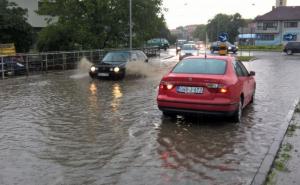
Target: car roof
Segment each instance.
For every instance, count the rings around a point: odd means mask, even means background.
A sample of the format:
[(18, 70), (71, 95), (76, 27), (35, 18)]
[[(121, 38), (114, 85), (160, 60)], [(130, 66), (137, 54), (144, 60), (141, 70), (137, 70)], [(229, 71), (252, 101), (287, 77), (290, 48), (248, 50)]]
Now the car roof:
[(125, 52), (129, 53), (136, 52), (144, 52), (141, 50), (116, 50), (114, 51), (110, 51), (107, 53), (114, 53)]
[(223, 56), (207, 55), (205, 58), (205, 55), (199, 55), (197, 56), (191, 56), (184, 58), (187, 59), (206, 59), (204, 58), (210, 59), (214, 59), (228, 61), (233, 61), (234, 59), (234, 57), (230, 56)]

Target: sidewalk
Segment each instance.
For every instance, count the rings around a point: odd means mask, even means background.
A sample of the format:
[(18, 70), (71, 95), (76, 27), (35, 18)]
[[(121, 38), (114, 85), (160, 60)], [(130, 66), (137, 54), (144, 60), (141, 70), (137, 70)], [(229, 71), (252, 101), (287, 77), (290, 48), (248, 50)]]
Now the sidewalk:
[(300, 183), (300, 103), (298, 103), (291, 121), (279, 151), (274, 161), (266, 183), (268, 185), (294, 185), (292, 184), (299, 185)]

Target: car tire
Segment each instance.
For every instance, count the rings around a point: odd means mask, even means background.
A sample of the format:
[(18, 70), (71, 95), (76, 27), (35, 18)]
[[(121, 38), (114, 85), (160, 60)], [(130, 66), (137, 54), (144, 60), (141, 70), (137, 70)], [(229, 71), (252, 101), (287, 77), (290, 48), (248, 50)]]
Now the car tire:
[(238, 108), (234, 113), (232, 117), (232, 121), (236, 123), (239, 123), (241, 121), (242, 115), (242, 109), (243, 105), (242, 100), (241, 100), (238, 105)]
[(89, 76), (93, 79), (97, 78), (96, 77), (96, 75), (89, 74), (91, 75)]
[(171, 112), (166, 111), (162, 111), (163, 115), (163, 116), (168, 117), (169, 117), (173, 118), (177, 115)]
[(287, 55), (292, 55), (293, 54), (292, 50), (287, 50), (286, 54), (287, 52)]

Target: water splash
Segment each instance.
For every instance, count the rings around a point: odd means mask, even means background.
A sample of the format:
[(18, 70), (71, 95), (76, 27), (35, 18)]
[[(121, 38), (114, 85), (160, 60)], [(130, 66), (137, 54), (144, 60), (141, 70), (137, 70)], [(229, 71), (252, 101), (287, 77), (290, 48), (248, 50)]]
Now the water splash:
[(160, 71), (161, 70), (159, 65), (154, 63), (149, 63), (138, 61), (130, 61), (132, 62), (128, 62), (126, 66), (126, 76), (144, 77), (156, 77)]
[(80, 79), (88, 76), (88, 71), (89, 73), (90, 68), (93, 64), (93, 63), (89, 61), (86, 57), (82, 57), (77, 66), (77, 69), (74, 75), (70, 76), (70, 78), (76, 79)]

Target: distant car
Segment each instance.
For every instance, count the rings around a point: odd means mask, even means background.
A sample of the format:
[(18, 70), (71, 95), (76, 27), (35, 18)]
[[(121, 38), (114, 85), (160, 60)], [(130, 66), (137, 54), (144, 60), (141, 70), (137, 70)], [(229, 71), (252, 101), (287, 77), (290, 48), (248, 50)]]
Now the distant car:
[(157, 98), (157, 102), (158, 108), (162, 111), (165, 116), (174, 116), (178, 114), (199, 114), (226, 115), (231, 117), (233, 121), (238, 122), (241, 120), (242, 110), (244, 108), (250, 103), (254, 101), (256, 83), (254, 78), (255, 72), (250, 71), (250, 74), (242, 63), (229, 56), (207, 56), (207, 59), (203, 56), (196, 56), (192, 57), (187, 57), (180, 62), (166, 75), (162, 79), (159, 86), (159, 90)]
[(146, 46), (155, 47), (159, 47), (161, 49), (167, 50), (169, 47), (169, 43), (167, 39), (163, 38), (153, 38), (155, 39), (148, 40)]
[[(228, 52), (236, 53), (238, 51), (238, 47), (233, 44), (232, 44), (229, 42), (225, 42), (225, 43), (227, 47)], [(220, 44), (223, 42), (218, 41), (217, 42), (213, 42), (210, 47), (211, 54), (212, 53), (216, 52), (214, 51), (219, 51), (220, 49)]]
[(176, 45), (176, 54), (180, 51), (183, 45), (187, 43), (187, 40), (185, 40), (181, 39), (182, 40), (178, 39), (180, 40), (177, 40)]
[(283, 51), (289, 55), (292, 55), (294, 53), (300, 53), (300, 42), (288, 42), (285, 46), (283, 50)]
[[(3, 58), (3, 65), (5, 73), (5, 75), (22, 75), (26, 74), (26, 68), (24, 64), (23, 58), (20, 56), (8, 56)], [(0, 60), (0, 71), (2, 71), (2, 64)]]
[(196, 45), (194, 44), (184, 44), (181, 49), (180, 53), (179, 60), (181, 60), (186, 57), (189, 56), (195, 56), (199, 55), (199, 51)]
[(108, 52), (100, 63), (95, 65), (91, 66), (89, 74), (91, 78), (106, 78), (121, 79), (125, 77), (126, 71), (126, 66), (128, 62), (148, 62), (148, 59), (144, 52), (139, 50), (134, 50), (130, 51), (116, 51)]

